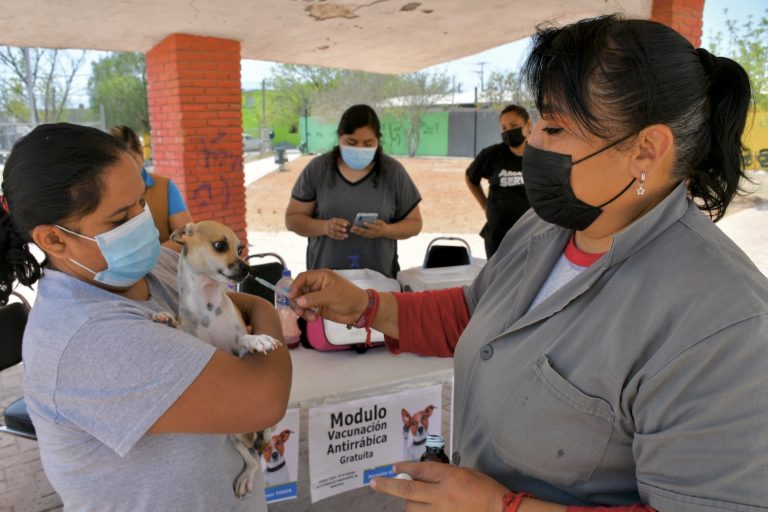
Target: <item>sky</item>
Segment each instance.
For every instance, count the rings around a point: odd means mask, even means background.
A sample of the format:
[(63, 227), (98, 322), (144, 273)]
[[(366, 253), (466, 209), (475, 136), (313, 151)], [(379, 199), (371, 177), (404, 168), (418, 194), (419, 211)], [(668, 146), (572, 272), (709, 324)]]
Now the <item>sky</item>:
[[(463, 91), (469, 91), (476, 87), (480, 88), (480, 72), (482, 67), (484, 81), (493, 71), (506, 72), (520, 67), (526, 55), (529, 39), (525, 38), (496, 48), (426, 69), (427, 70), (441, 70), (456, 77), (456, 84), (461, 83)], [(764, 13), (768, 6), (768, 0), (705, 0), (703, 19), (703, 30), (702, 47), (709, 47), (718, 32), (726, 32), (724, 10), (728, 8), (728, 18), (744, 22), (750, 14), (756, 18)], [(277, 63), (253, 60), (241, 60), (241, 87), (246, 90), (261, 88), (261, 80), (270, 78), (272, 67)], [(90, 71), (90, 63), (86, 63), (78, 74), (72, 97), (72, 104), (88, 104), (87, 82)], [(107, 53), (92, 51), (90, 60), (97, 60)]]

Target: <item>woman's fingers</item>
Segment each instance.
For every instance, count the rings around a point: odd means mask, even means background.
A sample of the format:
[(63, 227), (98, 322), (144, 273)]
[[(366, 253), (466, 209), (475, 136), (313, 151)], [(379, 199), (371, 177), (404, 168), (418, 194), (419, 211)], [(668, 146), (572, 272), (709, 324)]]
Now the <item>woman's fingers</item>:
[(430, 483), (436, 483), (441, 481), (445, 476), (447, 471), (452, 469), (450, 465), (433, 462), (400, 462), (394, 465), (395, 473), (407, 473), (415, 480)]
[(414, 503), (430, 504), (434, 503), (436, 498), (435, 493), (439, 491), (437, 486), (431, 483), (427, 483), (414, 480), (405, 480), (382, 477), (376, 477), (370, 482), (370, 487), (377, 492), (404, 499)]
[(346, 239), (348, 236), (349, 226), (349, 222), (343, 219), (335, 218), (331, 218), (326, 221), (326, 235), (334, 239)]
[(296, 277), (289, 294), (299, 308), (305, 311), (299, 313), (306, 319), (310, 321), (314, 319), (312, 314), (305, 312), (313, 309), (312, 313), (337, 322), (346, 323), (351, 323), (355, 321), (366, 307), (368, 299), (367, 293), (362, 289), (354, 285), (337, 274), (328, 270), (316, 270), (301, 273)]
[(350, 232), (359, 236), (370, 239), (384, 237), (387, 225), (387, 224), (380, 220), (377, 220), (372, 223), (366, 222), (361, 226), (353, 226), (350, 228)]

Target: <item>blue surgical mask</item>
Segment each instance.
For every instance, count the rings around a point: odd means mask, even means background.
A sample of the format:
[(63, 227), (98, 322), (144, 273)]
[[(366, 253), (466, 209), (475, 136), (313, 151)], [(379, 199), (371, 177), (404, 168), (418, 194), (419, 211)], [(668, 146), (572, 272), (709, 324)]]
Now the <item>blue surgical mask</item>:
[(341, 156), (345, 164), (352, 169), (357, 170), (361, 170), (367, 167), (372, 162), (378, 147), (359, 147), (340, 145)]
[(57, 225), (62, 230), (79, 237), (96, 242), (107, 264), (107, 269), (97, 272), (72, 259), (68, 260), (94, 275), (94, 280), (105, 285), (118, 288), (128, 288), (151, 271), (155, 265), (160, 252), (159, 232), (155, 226), (148, 206), (145, 206), (144, 211), (123, 224), (111, 230), (93, 237), (86, 236)]

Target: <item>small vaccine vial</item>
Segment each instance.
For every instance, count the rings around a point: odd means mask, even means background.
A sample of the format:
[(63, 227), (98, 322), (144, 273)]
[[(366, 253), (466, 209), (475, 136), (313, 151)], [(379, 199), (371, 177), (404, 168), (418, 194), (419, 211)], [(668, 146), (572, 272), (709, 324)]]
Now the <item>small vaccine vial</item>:
[(423, 455), (421, 456), (420, 461), (431, 461), (450, 464), (450, 461), (444, 450), (445, 445), (444, 438), (440, 435), (433, 435), (431, 434), (427, 436), (426, 445), (426, 449)]
[(394, 477), (395, 479), (408, 480), (413, 480), (413, 478), (407, 473), (402, 472), (404, 473), (399, 473)]

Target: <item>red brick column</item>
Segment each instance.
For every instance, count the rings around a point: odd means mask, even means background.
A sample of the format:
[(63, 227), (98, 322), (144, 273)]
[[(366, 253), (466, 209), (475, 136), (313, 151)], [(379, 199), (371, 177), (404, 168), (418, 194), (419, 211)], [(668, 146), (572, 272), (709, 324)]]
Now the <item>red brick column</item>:
[(237, 41), (181, 34), (174, 34), (167, 37), (146, 54), (148, 93), (152, 145), (155, 172), (173, 179), (184, 196), (194, 221), (212, 219), (224, 223), (234, 230), (242, 240), (246, 242), (245, 199), (243, 165), (242, 123), (240, 72), (240, 45)]
[(674, 29), (684, 35), (696, 48), (700, 47), (702, 32), (704, 0), (653, 0), (652, 14), (651, 19), (664, 24)]

